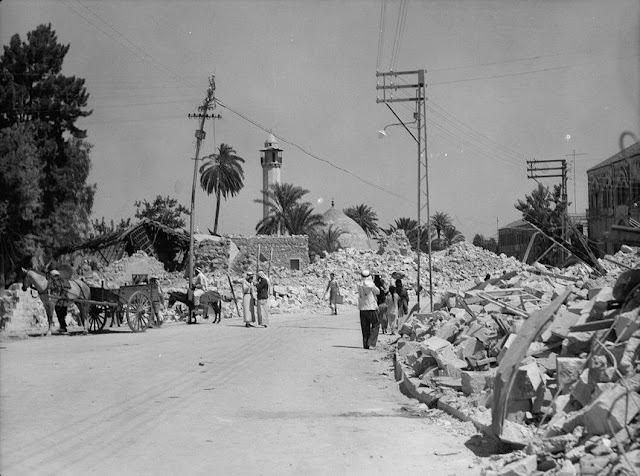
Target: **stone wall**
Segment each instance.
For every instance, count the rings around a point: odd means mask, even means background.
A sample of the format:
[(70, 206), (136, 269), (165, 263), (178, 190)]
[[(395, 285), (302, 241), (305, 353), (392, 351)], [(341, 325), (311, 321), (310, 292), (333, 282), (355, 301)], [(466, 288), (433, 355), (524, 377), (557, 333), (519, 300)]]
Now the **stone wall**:
[(268, 267), (268, 261), (271, 256), (271, 250), (273, 250), (273, 255), (271, 266), (276, 266), (283, 267), (287, 269), (294, 269), (296, 259), (300, 270), (304, 270), (309, 265), (308, 244), (308, 237), (305, 235), (283, 236), (264, 235), (250, 236), (231, 235), (227, 237), (239, 248), (240, 252), (255, 257), (260, 246), (260, 253), (268, 260), (264, 262), (264, 267)]

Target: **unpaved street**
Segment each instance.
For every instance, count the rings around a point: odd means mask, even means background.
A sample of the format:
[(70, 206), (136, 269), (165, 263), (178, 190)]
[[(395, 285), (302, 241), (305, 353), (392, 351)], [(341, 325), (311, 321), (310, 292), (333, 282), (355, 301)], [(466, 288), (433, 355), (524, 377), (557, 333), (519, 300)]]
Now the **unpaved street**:
[(464, 445), (471, 437), (462, 424), (414, 417), (401, 407), (417, 405), (399, 393), (385, 344), (392, 338), (383, 334), (377, 350), (362, 350), (357, 314), (333, 316), (276, 316), (268, 328), (245, 329), (237, 317), (216, 325), (207, 323), (190, 326), (178, 323), (134, 335), (126, 330), (90, 336), (58, 336), (0, 343), (0, 473), (4, 476), (20, 474), (311, 474), (478, 474), (473, 453)]

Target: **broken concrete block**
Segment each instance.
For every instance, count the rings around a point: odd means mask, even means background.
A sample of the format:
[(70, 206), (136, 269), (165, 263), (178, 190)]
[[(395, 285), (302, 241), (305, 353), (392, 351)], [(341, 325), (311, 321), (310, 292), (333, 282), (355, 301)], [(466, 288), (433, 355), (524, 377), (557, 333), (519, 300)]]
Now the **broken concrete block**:
[(587, 360), (575, 357), (557, 357), (556, 359), (557, 373), (556, 375), (559, 391), (568, 391), (569, 387), (577, 381), (584, 368)]
[(467, 396), (480, 393), (487, 388), (492, 388), (495, 380), (496, 370), (495, 369), (487, 371), (461, 371), (461, 377), (462, 391)]
[(484, 350), (484, 346), (477, 338), (465, 336), (465, 339), (457, 346), (456, 350), (456, 354), (460, 359), (464, 360), (467, 358), (475, 358), (479, 357), (479, 353)]
[(593, 300), (601, 302), (606, 302), (614, 299), (613, 292), (613, 287), (603, 287), (599, 288), (593, 288), (589, 289), (589, 293), (588, 298), (589, 300)]
[(495, 335), (494, 331), (481, 324), (477, 322), (473, 322), (465, 333), (467, 336), (474, 337), (481, 341), (481, 342), (485, 343), (489, 340)]
[(595, 389), (595, 385), (589, 381), (589, 370), (585, 368), (576, 381), (571, 389), (571, 397), (583, 406), (587, 406), (592, 400), (592, 396)]
[(628, 392), (624, 386), (620, 385), (616, 385), (616, 387), (601, 394), (589, 405), (584, 410), (583, 419), (585, 427), (589, 434), (598, 435), (605, 434), (618, 431), (630, 422), (637, 414), (640, 410), (640, 395), (635, 392)]
[(575, 332), (569, 333), (567, 337), (563, 342), (561, 354), (563, 356), (577, 356), (584, 352), (589, 352), (594, 334), (594, 330), (589, 332)]
[(420, 343), (420, 347), (424, 353), (427, 353), (435, 357), (441, 350), (448, 347), (452, 347), (450, 342), (436, 336), (434, 336)]
[(539, 394), (539, 390), (544, 387), (542, 375), (536, 361), (532, 361), (520, 367), (517, 374), (511, 391), (510, 398), (517, 400), (522, 400), (535, 398)]
[(435, 336), (445, 340), (452, 343), (455, 339), (459, 332), (459, 328), (456, 322), (452, 322), (450, 321), (441, 327), (436, 331)]
[(547, 333), (551, 334), (551, 336), (557, 339), (562, 340), (567, 337), (570, 327), (574, 325), (579, 320), (579, 315), (570, 312), (565, 309), (561, 312), (559, 311), (553, 319), (552, 323), (543, 335), (543, 341), (548, 341), (552, 338), (546, 339), (544, 338)]
[(405, 361), (408, 366), (413, 370), (413, 376), (418, 376), (422, 374), (427, 368), (431, 366), (436, 365), (435, 359), (431, 356), (427, 354), (423, 354), (420, 350), (416, 350), (410, 353), (405, 357)]
[(561, 467), (557, 470), (556, 475), (557, 476), (577, 476), (578, 472), (576, 471), (578, 471), (574, 465), (570, 460), (565, 459), (563, 462)]
[(411, 341), (404, 339), (400, 339), (397, 344), (397, 349), (398, 355), (400, 359), (405, 359), (406, 355), (414, 351), (419, 348), (420, 344), (419, 342)]

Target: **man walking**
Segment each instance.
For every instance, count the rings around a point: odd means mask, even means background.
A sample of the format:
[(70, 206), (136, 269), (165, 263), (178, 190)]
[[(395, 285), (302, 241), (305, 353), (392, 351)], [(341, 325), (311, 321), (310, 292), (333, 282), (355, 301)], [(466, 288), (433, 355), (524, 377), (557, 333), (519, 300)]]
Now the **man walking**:
[(365, 269), (360, 272), (363, 279), (358, 286), (359, 305), (360, 317), (363, 341), (363, 347), (366, 349), (376, 346), (379, 332), (378, 307), (376, 297), (380, 292), (371, 278), (370, 271)]

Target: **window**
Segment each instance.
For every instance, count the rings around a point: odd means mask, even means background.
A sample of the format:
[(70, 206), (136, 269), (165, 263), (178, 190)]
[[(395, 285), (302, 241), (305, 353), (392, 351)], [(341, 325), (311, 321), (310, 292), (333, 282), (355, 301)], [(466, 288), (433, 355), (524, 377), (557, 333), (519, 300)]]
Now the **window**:
[(300, 268), (300, 260), (298, 259), (290, 259), (290, 269), (293, 270), (299, 270)]

